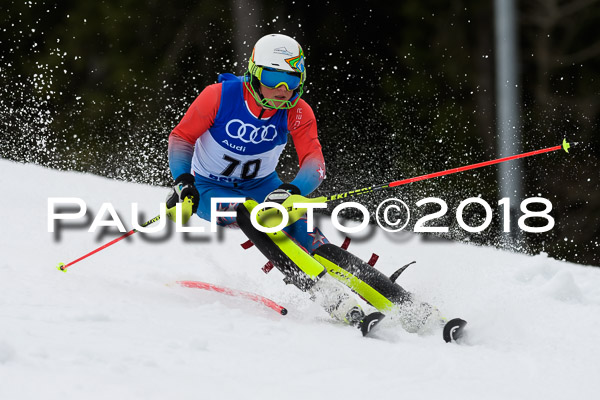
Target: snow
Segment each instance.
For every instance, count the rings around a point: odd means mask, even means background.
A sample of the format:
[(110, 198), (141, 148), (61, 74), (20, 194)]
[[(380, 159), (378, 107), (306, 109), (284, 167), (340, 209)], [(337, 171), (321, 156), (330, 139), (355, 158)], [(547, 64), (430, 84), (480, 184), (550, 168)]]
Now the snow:
[[(423, 300), (436, 305), (447, 318), (462, 317), (468, 321), (468, 336), (461, 345), (443, 343), (440, 331), (427, 335), (410, 334), (385, 321), (374, 338), (363, 338), (358, 331), (334, 322), (295, 287), (284, 285), (277, 269), (266, 275), (260, 270), (266, 259), (254, 248), (243, 250), (239, 245), (246, 240), (240, 230), (190, 235), (188, 242), (176, 232), (152, 243), (137, 234), (78, 263), (62, 273), (55, 268), (58, 262), (69, 262), (115, 238), (87, 232), (87, 228), (60, 230), (60, 241), (47, 229), (48, 197), (80, 197), (87, 203), (92, 219), (105, 201), (113, 204), (126, 226), (131, 227), (131, 203), (137, 202), (148, 220), (158, 213), (158, 205), (166, 196), (165, 189), (0, 160), (1, 218), (0, 231), (0, 399), (231, 399), (362, 399), (366, 398), (447, 399), (595, 399), (599, 391), (600, 269), (556, 261), (544, 255), (531, 256), (448, 242), (429, 242), (413, 234), (391, 235), (378, 228), (355, 236), (349, 250), (365, 260), (374, 252), (381, 256), (376, 267), (388, 274), (409, 261), (417, 260), (400, 278), (400, 284)], [(285, 306), (290, 312), (284, 317), (258, 303), (214, 293), (172, 285), (176, 280), (198, 280), (261, 294)], [(341, 244), (343, 237), (325, 217), (318, 222), (331, 241)], [(208, 223), (196, 219), (193, 224), (210, 228)], [(165, 232), (146, 235), (155, 239), (165, 236)]]

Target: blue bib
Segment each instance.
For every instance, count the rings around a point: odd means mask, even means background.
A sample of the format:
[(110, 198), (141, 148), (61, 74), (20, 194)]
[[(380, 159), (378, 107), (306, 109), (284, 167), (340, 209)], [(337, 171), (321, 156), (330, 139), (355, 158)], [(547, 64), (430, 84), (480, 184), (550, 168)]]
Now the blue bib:
[(221, 100), (218, 112), (213, 125), (209, 131), (215, 141), (235, 153), (248, 155), (265, 153), (281, 145), (285, 145), (287, 141), (287, 135), (289, 131), (287, 125), (287, 110), (278, 110), (275, 115), (267, 119), (260, 120), (252, 114), (245, 103), (243, 93), (243, 77), (239, 77), (229, 74), (224, 74), (219, 76), (222, 86)]
[(218, 77), (222, 84), (221, 98), (218, 111), (213, 124), (196, 142), (192, 164), (193, 169), (196, 174), (214, 180), (233, 183), (255, 179), (262, 178), (274, 172), (287, 141), (288, 128), (287, 123), (288, 114), (287, 110), (279, 110), (271, 117), (267, 119), (259, 119), (252, 114), (245, 103), (242, 78), (229, 74), (224, 74)]

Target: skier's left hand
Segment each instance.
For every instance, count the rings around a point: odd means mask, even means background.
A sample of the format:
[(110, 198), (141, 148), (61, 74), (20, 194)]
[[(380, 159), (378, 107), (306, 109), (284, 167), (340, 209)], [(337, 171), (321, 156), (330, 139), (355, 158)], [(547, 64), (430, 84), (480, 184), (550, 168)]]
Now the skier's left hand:
[(290, 196), (294, 194), (300, 194), (299, 188), (292, 184), (287, 183), (283, 183), (279, 187), (269, 194), (268, 194), (264, 200), (264, 202), (273, 202), (281, 204)]

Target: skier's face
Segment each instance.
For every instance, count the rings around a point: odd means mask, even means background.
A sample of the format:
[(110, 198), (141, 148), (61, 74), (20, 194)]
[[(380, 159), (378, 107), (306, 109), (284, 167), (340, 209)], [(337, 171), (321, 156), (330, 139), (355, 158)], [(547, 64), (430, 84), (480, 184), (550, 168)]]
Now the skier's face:
[(289, 101), (293, 95), (293, 90), (289, 90), (283, 85), (282, 85), (275, 89), (269, 88), (261, 84), (260, 89), (262, 94), (264, 98), (268, 100), (268, 104), (273, 107), (277, 107), (282, 102)]

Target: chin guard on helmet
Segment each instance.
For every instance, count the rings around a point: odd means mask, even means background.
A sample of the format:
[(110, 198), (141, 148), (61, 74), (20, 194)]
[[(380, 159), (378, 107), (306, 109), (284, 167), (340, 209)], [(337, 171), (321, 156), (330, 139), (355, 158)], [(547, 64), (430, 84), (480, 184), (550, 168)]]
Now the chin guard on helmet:
[[(301, 46), (291, 37), (279, 34), (270, 34), (259, 39), (255, 45), (249, 61), (249, 65), (244, 84), (258, 104), (265, 108), (280, 109), (288, 109), (294, 107), (303, 93), (303, 87), (306, 79), (305, 58)], [(292, 97), (288, 100), (268, 99), (263, 96), (260, 90), (261, 82), (265, 87), (274, 88), (285, 85), (287, 89), (294, 91)]]

